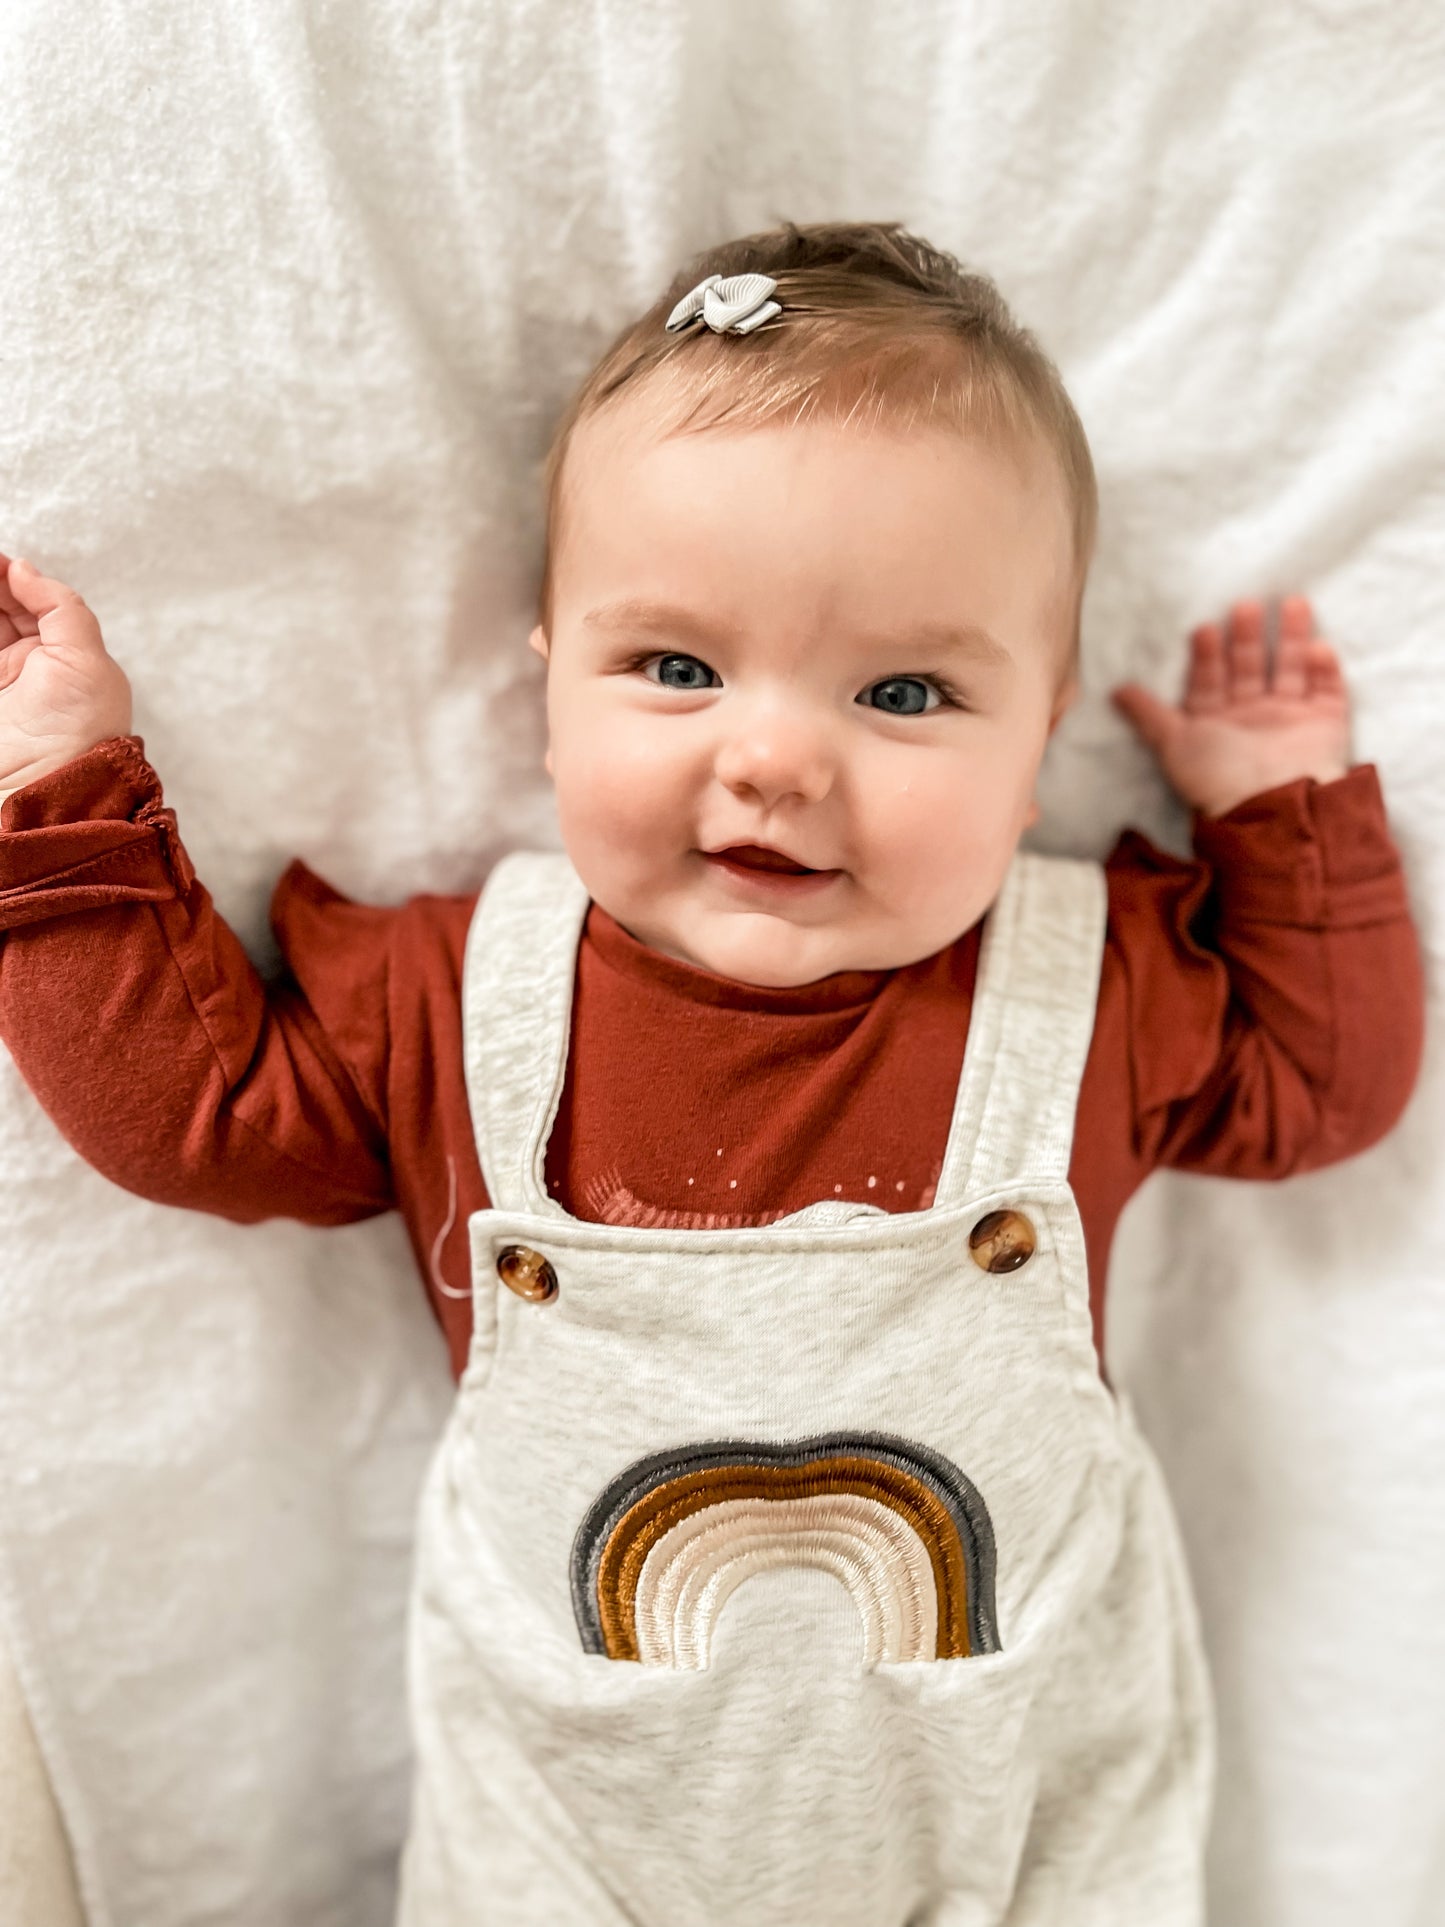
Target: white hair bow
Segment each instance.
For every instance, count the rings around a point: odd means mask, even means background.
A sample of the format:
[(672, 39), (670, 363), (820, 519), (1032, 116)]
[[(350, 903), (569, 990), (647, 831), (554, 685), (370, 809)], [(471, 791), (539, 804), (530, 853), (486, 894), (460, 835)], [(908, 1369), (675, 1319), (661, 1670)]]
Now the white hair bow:
[(781, 312), (781, 304), (768, 298), (776, 291), (777, 282), (764, 274), (748, 273), (726, 278), (713, 274), (704, 279), (676, 304), (665, 325), (667, 331), (676, 332), (688, 327), (699, 316), (715, 332), (748, 333)]

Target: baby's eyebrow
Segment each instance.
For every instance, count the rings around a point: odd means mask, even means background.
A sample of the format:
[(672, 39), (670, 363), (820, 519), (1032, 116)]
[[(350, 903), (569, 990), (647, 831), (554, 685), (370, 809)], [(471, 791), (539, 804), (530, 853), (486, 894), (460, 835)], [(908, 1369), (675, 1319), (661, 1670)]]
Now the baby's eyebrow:
[(1013, 654), (983, 626), (971, 623), (958, 624), (939, 622), (915, 625), (867, 640), (879, 648), (901, 649), (911, 654), (930, 654), (945, 652), (966, 656), (983, 665), (1003, 667), (1013, 663)]
[[(654, 631), (674, 637), (683, 636), (704, 645), (735, 639), (736, 631), (728, 624), (709, 620), (683, 606), (635, 598), (624, 598), (591, 610), (583, 618), (583, 626), (604, 630)], [(921, 654), (943, 651), (967, 656), (981, 663), (1002, 666), (1012, 663), (1012, 654), (984, 626), (971, 623), (926, 622), (881, 635), (857, 637), (861, 646)]]
[(605, 630), (644, 630), (684, 635), (703, 643), (732, 639), (734, 632), (728, 625), (710, 622), (682, 606), (655, 602), (640, 598), (624, 598), (591, 610), (582, 618), (583, 626)]

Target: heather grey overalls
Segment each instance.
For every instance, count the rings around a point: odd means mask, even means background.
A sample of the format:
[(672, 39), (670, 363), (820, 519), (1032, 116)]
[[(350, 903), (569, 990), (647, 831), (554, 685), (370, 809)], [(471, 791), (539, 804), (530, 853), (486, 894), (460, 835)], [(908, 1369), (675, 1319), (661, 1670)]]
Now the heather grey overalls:
[(469, 935), (464, 986), (468, 1088), (491, 1207), (471, 1219), (476, 1337), (423, 1503), (409, 1649), (418, 1767), (399, 1921), (419, 1927), (1197, 1927), (1214, 1742), (1208, 1686), (1180, 1542), (1154, 1457), (1095, 1363), (1081, 1223), (1066, 1179), (1078, 1090), (1094, 1019), (1105, 918), (1099, 865), (1019, 853), (989, 914), (956, 1108), (933, 1208), (903, 1215), (829, 1201), (758, 1230), (650, 1230), (577, 1221), (544, 1192), (544, 1152), (565, 1077), (574, 965), (587, 898), (564, 857), (513, 856), (489, 880)]

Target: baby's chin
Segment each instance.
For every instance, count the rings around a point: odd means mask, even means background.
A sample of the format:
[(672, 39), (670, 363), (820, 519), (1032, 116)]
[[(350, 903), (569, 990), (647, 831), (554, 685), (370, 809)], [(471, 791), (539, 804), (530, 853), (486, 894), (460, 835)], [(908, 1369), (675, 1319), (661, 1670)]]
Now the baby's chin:
[(793, 924), (780, 915), (742, 911), (727, 913), (702, 913), (696, 917), (660, 922), (644, 928), (617, 918), (650, 948), (734, 982), (767, 989), (798, 988), (844, 972), (874, 972), (902, 967), (932, 953), (941, 944), (923, 945), (898, 932), (891, 943), (886, 936), (850, 927), (847, 923), (807, 925)]

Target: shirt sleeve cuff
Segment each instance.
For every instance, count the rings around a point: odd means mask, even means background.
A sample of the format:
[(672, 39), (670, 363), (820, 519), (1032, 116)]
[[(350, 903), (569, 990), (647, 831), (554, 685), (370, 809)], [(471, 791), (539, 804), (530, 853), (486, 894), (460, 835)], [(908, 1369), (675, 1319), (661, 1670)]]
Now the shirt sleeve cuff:
[(1195, 812), (1192, 827), (1195, 852), (1213, 869), (1218, 902), (1224, 917), (1308, 927), (1347, 927), (1388, 920), (1409, 912), (1401, 861), (1389, 831), (1378, 774), (1374, 764), (1360, 764), (1328, 783), (1304, 776), (1251, 797), (1216, 818)]
[(130, 735), (108, 739), (10, 795), (0, 807), (0, 832), (20, 831), (86, 820), (130, 820), (143, 805), (161, 796), (159, 777), (145, 758), (142, 738)]
[(0, 930), (118, 902), (170, 900), (189, 888), (195, 874), (179, 838), (174, 812), (164, 805), (159, 778), (146, 760), (140, 737), (113, 737), (11, 795), (0, 808)]

